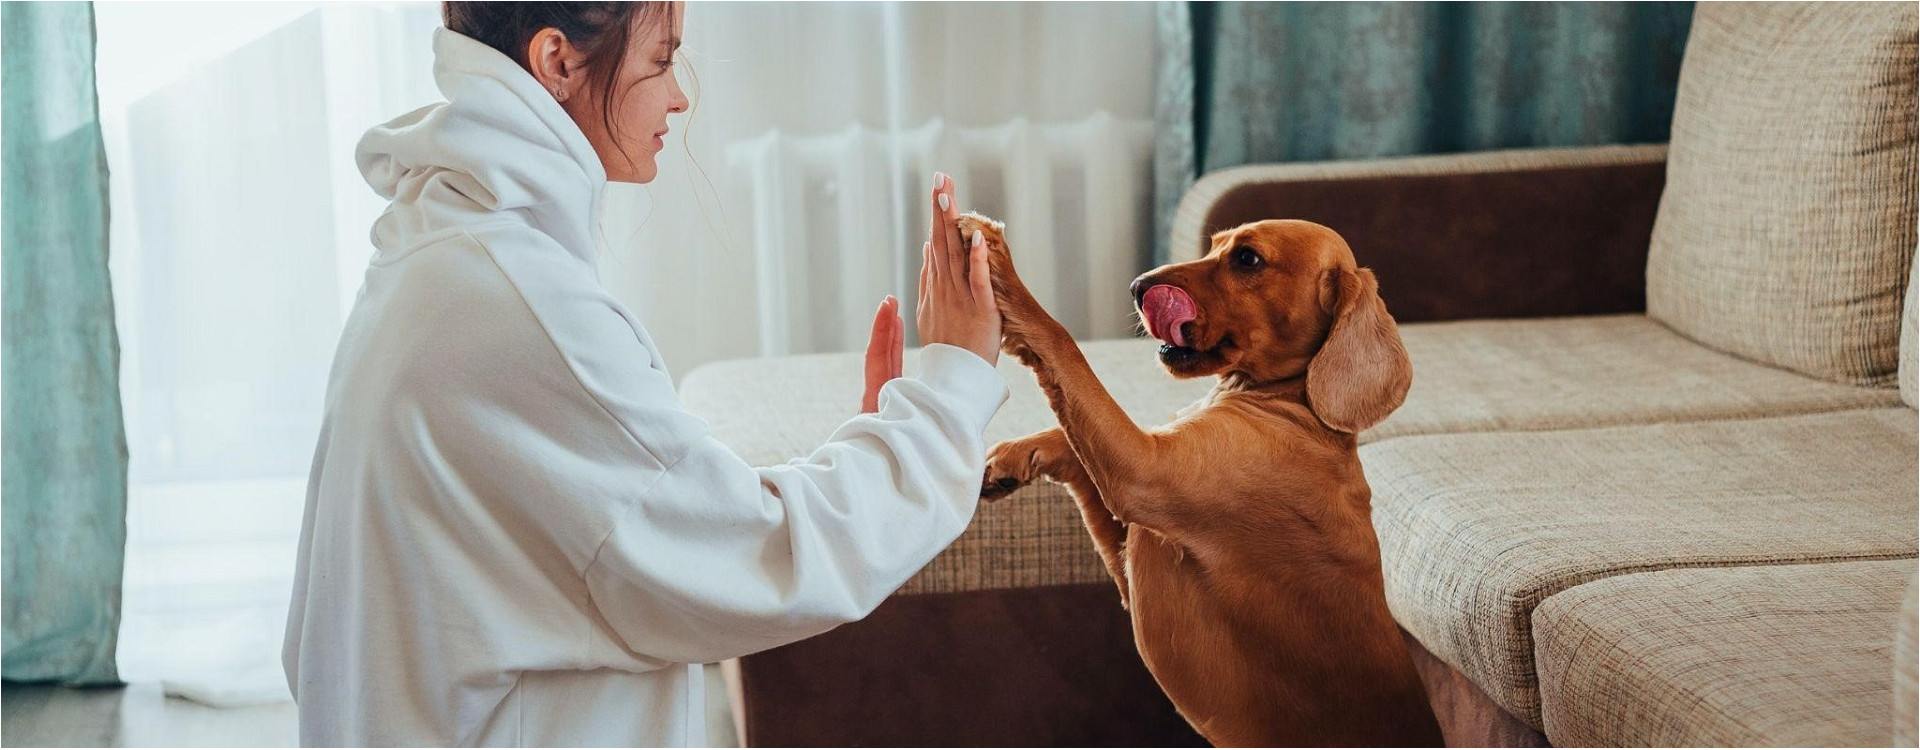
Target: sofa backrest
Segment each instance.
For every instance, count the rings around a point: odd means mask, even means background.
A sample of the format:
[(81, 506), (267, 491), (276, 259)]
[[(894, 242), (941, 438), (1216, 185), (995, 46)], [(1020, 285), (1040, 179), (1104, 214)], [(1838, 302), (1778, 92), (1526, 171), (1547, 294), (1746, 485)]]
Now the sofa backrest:
[(1722, 351), (1836, 382), (1886, 387), (1896, 380), (1903, 298), (1916, 245), (1916, 154), (1917, 15), (1914, 3), (1698, 3), (1678, 82), (1666, 186), (1655, 223), (1647, 269), (1648, 313), (1683, 335)]

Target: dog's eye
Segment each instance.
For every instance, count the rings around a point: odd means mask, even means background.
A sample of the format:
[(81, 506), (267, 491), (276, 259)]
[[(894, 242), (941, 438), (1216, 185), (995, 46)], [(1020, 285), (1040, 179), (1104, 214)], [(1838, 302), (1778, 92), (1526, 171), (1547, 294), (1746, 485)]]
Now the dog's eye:
[(1256, 269), (1264, 265), (1264, 260), (1260, 254), (1252, 248), (1247, 246), (1242, 246), (1233, 250), (1230, 255), (1230, 260), (1234, 266), (1245, 269)]

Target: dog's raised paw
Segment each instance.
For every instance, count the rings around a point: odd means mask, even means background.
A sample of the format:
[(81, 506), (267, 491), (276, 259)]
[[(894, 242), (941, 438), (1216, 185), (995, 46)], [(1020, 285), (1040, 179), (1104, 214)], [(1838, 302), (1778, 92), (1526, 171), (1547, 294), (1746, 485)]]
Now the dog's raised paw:
[(993, 501), (1006, 497), (1024, 486), (1026, 482), (1011, 476), (1003, 476), (995, 477), (990, 468), (987, 474), (983, 479), (980, 494), (982, 500)]
[(1035, 474), (1030, 450), (1016, 440), (1000, 442), (988, 450), (980, 497), (985, 500), (995, 500), (1008, 496), (1031, 482)]

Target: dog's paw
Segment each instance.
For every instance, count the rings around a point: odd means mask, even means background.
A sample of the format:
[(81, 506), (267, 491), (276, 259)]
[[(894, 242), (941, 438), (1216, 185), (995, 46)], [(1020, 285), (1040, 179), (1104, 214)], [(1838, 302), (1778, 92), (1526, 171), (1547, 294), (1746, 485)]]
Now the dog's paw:
[(1033, 464), (1033, 450), (1022, 440), (1012, 440), (999, 443), (989, 450), (980, 491), (980, 498), (989, 502), (1008, 496), (1036, 479), (1037, 473)]
[(1082, 473), (1060, 428), (1053, 428), (994, 445), (988, 452), (981, 490), (981, 498), (990, 501), (1004, 497), (1035, 481), (1044, 480), (1061, 481), (1061, 477)]
[(1005, 239), (1003, 223), (976, 213), (967, 213), (960, 216), (957, 224), (964, 238), (970, 238), (975, 231), (981, 232), (986, 247), (991, 286), (1002, 317), (1002, 351), (1032, 366), (1033, 362), (1029, 340), (1035, 331), (1045, 327), (1050, 318), (1018, 276)]
[(1004, 301), (1010, 292), (1016, 289), (1024, 292), (1024, 287), (1019, 280), (1005, 238), (1003, 223), (980, 214), (968, 212), (959, 216), (957, 222), (963, 240), (969, 242), (976, 230), (982, 235), (987, 249), (989, 271), (996, 297)]

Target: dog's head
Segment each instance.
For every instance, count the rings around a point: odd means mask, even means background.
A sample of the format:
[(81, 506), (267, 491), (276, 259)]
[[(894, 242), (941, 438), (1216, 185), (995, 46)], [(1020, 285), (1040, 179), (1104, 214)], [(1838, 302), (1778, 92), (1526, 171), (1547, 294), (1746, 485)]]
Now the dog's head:
[(1373, 272), (1357, 266), (1349, 246), (1338, 234), (1321, 225), (1298, 220), (1271, 220), (1247, 224), (1214, 234), (1209, 254), (1199, 260), (1163, 266), (1136, 279), (1131, 287), (1140, 318), (1150, 335), (1161, 340), (1161, 363), (1176, 377), (1234, 374), (1258, 384), (1305, 377), (1309, 405), (1327, 427), (1354, 434), (1381, 421), (1402, 403), (1412, 380), (1411, 366), (1394, 323), (1378, 294)]

